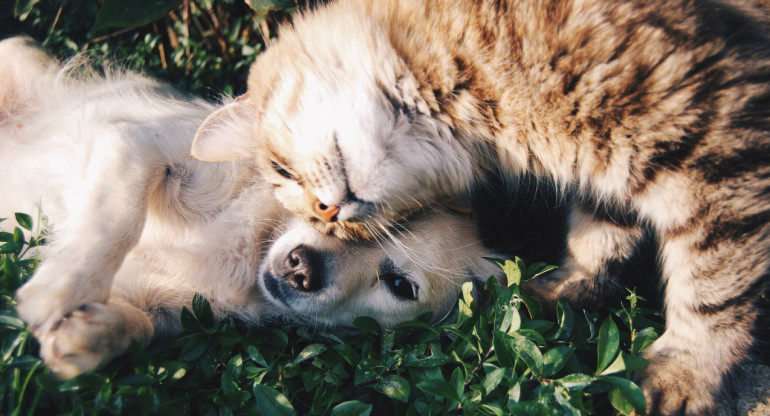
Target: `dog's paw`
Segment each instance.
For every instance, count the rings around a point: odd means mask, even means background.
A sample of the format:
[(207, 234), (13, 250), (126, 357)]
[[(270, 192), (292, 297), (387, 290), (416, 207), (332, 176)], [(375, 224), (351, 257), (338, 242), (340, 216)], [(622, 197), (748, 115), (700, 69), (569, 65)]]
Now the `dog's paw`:
[(69, 265), (62, 265), (55, 258), (51, 258), (41, 265), (31, 280), (19, 289), (16, 294), (17, 305), (16, 310), (20, 318), (25, 321), (32, 332), (37, 336), (47, 332), (68, 314), (76, 310), (80, 305), (92, 303), (103, 303), (107, 301), (110, 291), (111, 279), (94, 278), (92, 270), (88, 274), (79, 272)]
[(658, 354), (648, 354), (644, 357), (650, 361), (648, 367), (637, 375), (637, 380), (645, 396), (647, 404), (646, 415), (707, 415), (712, 414), (716, 406), (715, 400), (716, 388), (719, 384), (719, 380), (715, 381), (712, 377), (705, 377), (690, 365)]
[(20, 318), (26, 322), (31, 332), (37, 335), (48, 332), (54, 325), (61, 321), (65, 314), (78, 307), (78, 304), (72, 304), (71, 300), (74, 294), (70, 293), (66, 290), (59, 290), (58, 285), (46, 285), (43, 281), (38, 281), (33, 279), (19, 289), (16, 294), (17, 305), (16, 310)]
[(134, 339), (142, 343), (149, 343), (152, 336), (152, 324), (145, 314), (129, 305), (112, 303), (105, 304), (91, 303), (82, 306), (68, 314), (48, 331), (38, 336), (41, 346), (40, 355), (54, 374), (63, 379), (69, 379), (82, 373), (92, 371), (125, 351)]

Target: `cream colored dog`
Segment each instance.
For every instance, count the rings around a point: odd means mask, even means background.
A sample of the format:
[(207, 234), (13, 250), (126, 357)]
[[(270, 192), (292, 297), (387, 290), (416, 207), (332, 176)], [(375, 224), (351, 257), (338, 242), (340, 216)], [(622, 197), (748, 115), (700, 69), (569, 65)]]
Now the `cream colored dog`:
[(253, 325), (276, 319), (328, 326), (348, 326), (355, 317), (368, 315), (388, 327), (430, 311), (438, 320), (451, 309), (463, 281), (480, 281), (501, 272), (481, 258), (494, 255), (482, 246), (468, 215), (440, 208), (423, 211), (398, 226), (383, 231), (383, 239), (349, 243), (322, 234), (286, 214), (249, 162), (202, 163), (187, 156), (197, 127), (216, 107), (136, 74), (112, 71), (99, 76), (88, 66), (74, 61), (62, 67), (28, 38), (14, 38), (0, 42), (0, 160), (5, 181), (0, 199), (0, 217), (10, 218), (0, 224), (5, 231), (14, 227), (13, 212), (43, 212), (49, 221), (49, 243), (41, 251), (42, 262), (32, 279), (19, 290), (17, 311), (41, 343), (41, 356), (57, 375), (67, 378), (93, 369), (123, 352), (133, 340), (146, 344), (156, 336), (180, 331), (179, 312), (198, 292), (206, 296), (218, 317), (231, 314)]

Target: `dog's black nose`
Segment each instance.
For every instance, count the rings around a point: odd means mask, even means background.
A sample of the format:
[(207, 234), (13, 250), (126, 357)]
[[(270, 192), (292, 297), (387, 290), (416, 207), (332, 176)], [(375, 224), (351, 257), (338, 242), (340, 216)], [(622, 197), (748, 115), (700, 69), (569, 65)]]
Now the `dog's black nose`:
[(283, 264), (284, 268), (282, 276), (285, 281), (296, 290), (304, 292), (313, 292), (318, 290), (322, 287), (323, 277), (321, 255), (317, 252), (310, 248), (305, 246), (298, 246), (289, 253)]

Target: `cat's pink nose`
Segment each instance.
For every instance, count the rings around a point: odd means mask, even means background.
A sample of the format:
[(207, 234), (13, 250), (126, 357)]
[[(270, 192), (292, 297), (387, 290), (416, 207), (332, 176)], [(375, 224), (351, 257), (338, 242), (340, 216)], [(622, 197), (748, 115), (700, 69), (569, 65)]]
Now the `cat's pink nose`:
[(316, 214), (323, 220), (327, 222), (333, 222), (337, 221), (337, 216), (340, 211), (339, 207), (335, 205), (328, 206), (316, 199), (313, 205), (313, 209)]

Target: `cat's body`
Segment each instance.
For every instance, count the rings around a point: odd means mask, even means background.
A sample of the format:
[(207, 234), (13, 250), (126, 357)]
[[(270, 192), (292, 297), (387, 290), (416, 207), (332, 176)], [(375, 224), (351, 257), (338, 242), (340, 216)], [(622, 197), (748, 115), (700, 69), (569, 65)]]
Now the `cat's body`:
[(374, 235), (422, 205), (455, 201), (479, 183), (479, 172), (485, 164), (498, 164), (513, 179), (528, 171), (559, 190), (572, 205), (567, 255), (560, 270), (528, 288), (550, 302), (564, 296), (581, 305), (613, 291), (613, 268), (632, 253), (646, 227), (654, 231), (660, 244), (661, 274), (666, 285), (667, 331), (645, 354), (651, 362), (640, 378), (652, 414), (705, 414), (713, 407), (724, 376), (747, 356), (758, 301), (770, 266), (770, 43), (764, 21), (745, 13), (756, 5), (738, 2), (740, 8), (714, 1), (542, 1), (385, 1), (339, 1), (298, 19), (256, 63), (250, 76), (249, 97), (238, 109), (257, 126), (254, 141), (239, 141), (213, 129), (200, 132), (192, 154), (208, 161), (255, 156), (279, 200), (290, 210), (327, 232), (346, 238)]

